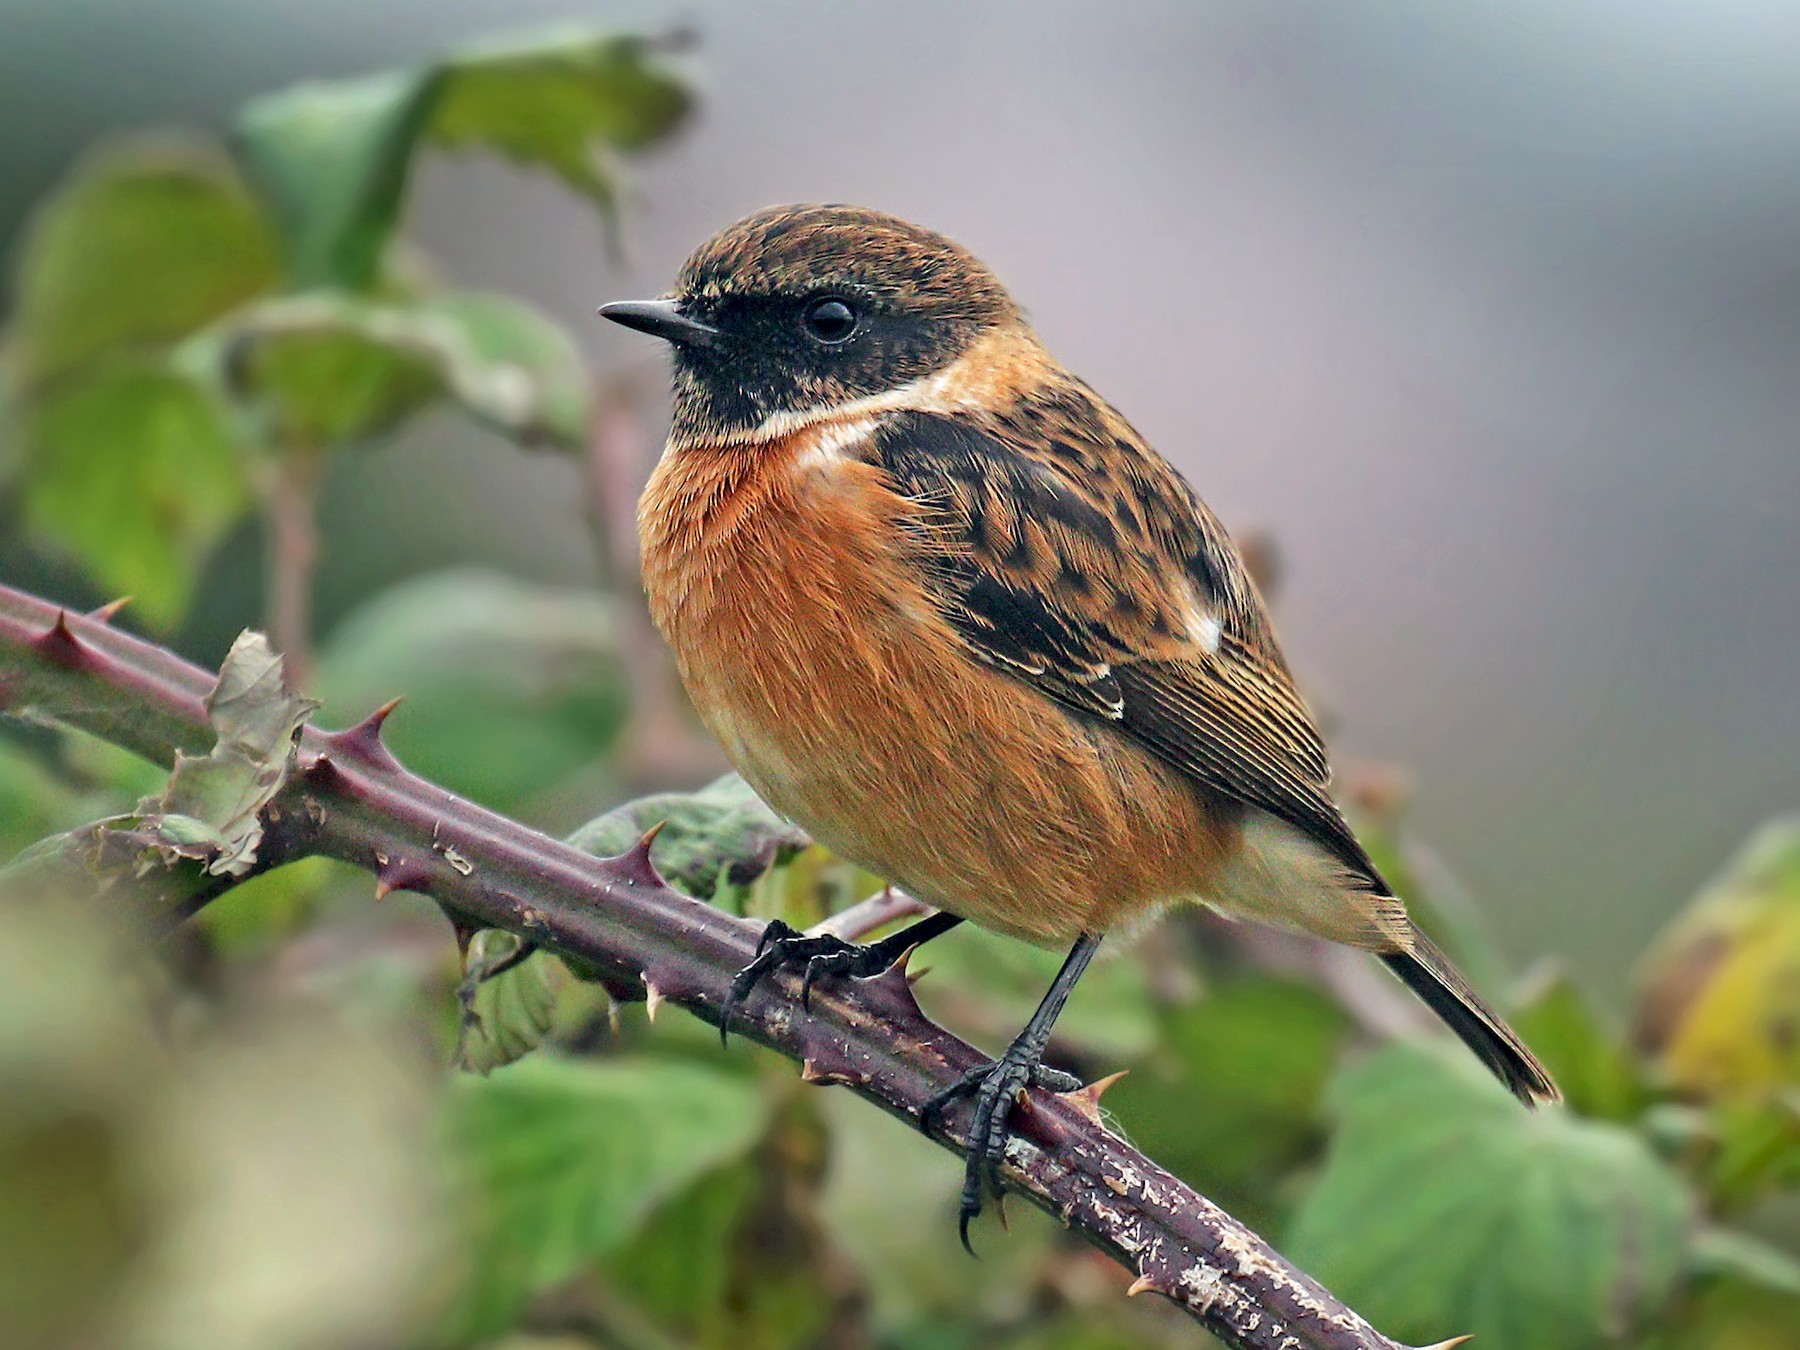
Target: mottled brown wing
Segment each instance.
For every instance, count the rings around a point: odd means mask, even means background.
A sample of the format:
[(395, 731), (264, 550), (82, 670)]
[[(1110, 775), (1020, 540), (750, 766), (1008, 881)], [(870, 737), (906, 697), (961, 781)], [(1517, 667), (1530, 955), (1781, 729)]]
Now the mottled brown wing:
[(875, 437), (873, 452), (903, 495), (922, 506), (917, 528), (920, 550), (945, 615), (977, 656), (1072, 708), (1109, 723), (1172, 765), (1220, 793), (1270, 812), (1319, 840), (1373, 884), (1385, 887), (1329, 795), (1326, 749), (1273, 641), (1260, 601), (1223, 531), (1179, 476), (1086, 392), (1075, 388), (1059, 398), (1027, 402), (1003, 419), (910, 412), (887, 421)]

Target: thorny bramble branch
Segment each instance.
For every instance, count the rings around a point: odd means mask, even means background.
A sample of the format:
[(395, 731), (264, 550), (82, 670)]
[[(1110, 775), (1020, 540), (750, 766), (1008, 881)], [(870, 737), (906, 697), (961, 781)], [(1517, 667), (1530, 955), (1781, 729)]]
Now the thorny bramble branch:
[[(617, 993), (677, 1004), (712, 1022), (733, 976), (753, 955), (758, 927), (672, 890), (657, 875), (646, 844), (611, 859), (597, 859), (473, 805), (407, 772), (381, 744), (379, 716), (344, 732), (303, 731), (296, 772), (266, 809), (263, 867), (308, 854), (334, 857), (374, 871), (381, 888), (420, 890), (475, 925), (503, 928), (594, 968)], [(1034, 1094), (1016, 1115), (1022, 1132), (1006, 1150), (1005, 1182), (1138, 1273), (1132, 1291), (1162, 1293), (1237, 1350), (1401, 1350), (1235, 1219), (1104, 1128), (1097, 1110), (1099, 1085), (1065, 1096)], [(202, 703), (214, 682), (207, 673), (144, 641), (16, 591), (0, 587), (0, 711), (36, 710), (157, 761), (207, 749), (212, 735)], [(924, 1103), (984, 1057), (922, 1015), (901, 967), (873, 980), (819, 988), (803, 1014), (791, 975), (752, 996), (733, 1028), (799, 1062), (808, 1082), (841, 1084), (890, 1113), (916, 1123)], [(954, 1111), (935, 1138), (962, 1154), (962, 1113)], [(180, 897), (161, 918), (176, 923), (210, 896)]]

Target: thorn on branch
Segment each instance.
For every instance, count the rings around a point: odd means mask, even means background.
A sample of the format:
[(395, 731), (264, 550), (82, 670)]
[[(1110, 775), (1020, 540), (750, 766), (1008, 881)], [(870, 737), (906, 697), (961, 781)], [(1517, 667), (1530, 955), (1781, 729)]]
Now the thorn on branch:
[[(422, 863), (406, 859), (396, 859), (380, 864), (376, 871), (375, 899), (379, 902), (395, 891), (427, 891), (433, 879), (432, 870)], [(462, 924), (453, 917), (452, 924), (457, 927), (458, 944), (466, 953), (467, 939)]]
[(67, 668), (77, 669), (92, 663), (93, 657), (91, 650), (69, 629), (67, 609), (58, 610), (56, 619), (48, 630), (31, 640), (31, 647), (45, 659)]
[(320, 752), (301, 765), (301, 776), (309, 782), (322, 787), (332, 785), (341, 775), (327, 752)]
[(909, 971), (909, 962), (917, 947), (908, 947), (885, 971), (864, 981), (869, 987), (886, 991), (903, 1003), (909, 1011), (922, 1013), (913, 991), (913, 983), (924, 974), (923, 970), (915, 974)]
[(652, 844), (668, 823), (665, 819), (651, 827), (629, 850), (612, 860), (630, 880), (646, 886), (663, 887), (667, 884), (653, 863), (651, 856)]
[(349, 728), (325, 734), (324, 739), (331, 750), (349, 760), (384, 770), (397, 770), (401, 766), (382, 741), (382, 729), (388, 718), (402, 701), (397, 697), (382, 705), (362, 721)]
[(642, 969), (639, 977), (644, 988), (647, 1008), (652, 1018), (665, 1001), (690, 1006), (699, 998), (701, 987), (680, 963), (672, 961), (667, 964), (658, 964)]
[(868, 1084), (871, 1079), (866, 1060), (859, 1067), (851, 1045), (821, 1024), (808, 1024), (802, 1028), (802, 1081), (817, 1085), (839, 1085), (860, 1086)]
[(868, 1074), (858, 1074), (845, 1060), (829, 1063), (821, 1059), (809, 1056), (802, 1061), (801, 1078), (803, 1082), (819, 1086), (840, 1085), (856, 1085), (868, 1082)]
[(107, 625), (124, 609), (134, 601), (135, 597), (130, 594), (115, 599), (89, 612), (88, 619)]
[(1129, 1070), (1120, 1070), (1070, 1092), (1057, 1094), (1089, 1122), (1097, 1126), (1104, 1126), (1100, 1105), (1101, 1098), (1111, 1087), (1126, 1076)]

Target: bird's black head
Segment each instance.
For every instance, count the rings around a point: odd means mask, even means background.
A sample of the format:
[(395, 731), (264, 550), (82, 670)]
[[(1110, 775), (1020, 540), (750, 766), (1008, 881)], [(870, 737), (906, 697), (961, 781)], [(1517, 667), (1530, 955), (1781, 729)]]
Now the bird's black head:
[(993, 274), (962, 246), (918, 226), (872, 210), (840, 205), (770, 207), (731, 226), (702, 245), (681, 269), (673, 294), (659, 301), (608, 304), (602, 316), (671, 341), (675, 355), (675, 439), (687, 442), (751, 440), (800, 425), (849, 405), (903, 388), (948, 366), (987, 330), (1018, 320), (1018, 311)]

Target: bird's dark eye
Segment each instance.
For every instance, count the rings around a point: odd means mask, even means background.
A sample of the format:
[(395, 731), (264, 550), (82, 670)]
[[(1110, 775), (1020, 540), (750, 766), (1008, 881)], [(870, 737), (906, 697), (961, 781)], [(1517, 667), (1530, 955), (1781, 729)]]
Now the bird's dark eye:
[(853, 336), (857, 328), (858, 318), (856, 311), (842, 299), (828, 298), (813, 302), (805, 312), (803, 322), (808, 333), (816, 340), (827, 345), (840, 345)]

